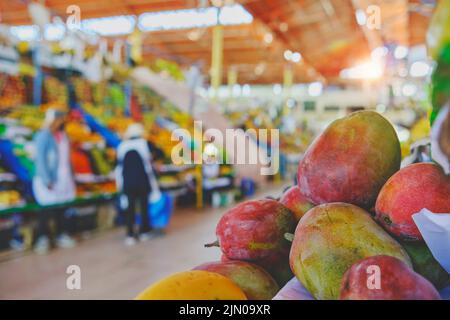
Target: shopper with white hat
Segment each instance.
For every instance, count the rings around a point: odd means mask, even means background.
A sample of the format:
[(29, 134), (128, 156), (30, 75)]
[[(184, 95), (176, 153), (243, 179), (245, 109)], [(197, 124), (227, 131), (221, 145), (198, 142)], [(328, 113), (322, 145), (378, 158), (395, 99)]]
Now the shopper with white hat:
[(125, 241), (125, 245), (132, 245), (136, 243), (136, 234), (134, 231), (136, 212), (136, 204), (140, 206), (141, 220), (138, 236), (140, 241), (149, 239), (152, 234), (149, 219), (149, 196), (156, 182), (151, 164), (151, 153), (147, 141), (143, 138), (144, 134), (144, 129), (142, 125), (134, 123), (127, 128), (124, 138), (117, 150), (117, 160), (118, 164), (116, 168), (116, 181), (119, 192), (121, 192), (121, 206), (125, 211), (127, 233)]

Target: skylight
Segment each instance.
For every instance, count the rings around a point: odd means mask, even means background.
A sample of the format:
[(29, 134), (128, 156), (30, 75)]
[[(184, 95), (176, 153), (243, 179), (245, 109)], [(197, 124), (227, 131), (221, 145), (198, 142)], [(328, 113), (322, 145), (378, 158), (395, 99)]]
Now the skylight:
[(33, 25), (25, 25), (21, 26), (14, 26), (10, 28), (11, 32), (14, 36), (20, 40), (25, 41), (29, 41), (36, 40), (38, 37), (39, 33), (39, 29), (37, 26)]
[(142, 14), (139, 18), (139, 28), (144, 31), (168, 30), (173, 29), (183, 29), (199, 27), (209, 27), (217, 24), (217, 8), (211, 8), (168, 11)]
[[(233, 5), (220, 8), (214, 7), (200, 8), (181, 10), (154, 12), (143, 13), (137, 18), (131, 15), (115, 16), (91, 19), (84, 19), (81, 23), (81, 29), (86, 32), (98, 34), (102, 36), (113, 36), (130, 34), (135, 27), (136, 23), (141, 30), (148, 32), (162, 30), (186, 29), (208, 27), (214, 26), (219, 24), (228, 25), (250, 24), (253, 20), (253, 16), (241, 5)], [(11, 30), (14, 36), (21, 40), (30, 41), (38, 39), (39, 31), (35, 25), (11, 26)], [(48, 40), (53, 41), (62, 39), (64, 35), (64, 26), (60, 24), (48, 24), (44, 31), (44, 37)]]
[(253, 16), (241, 5), (234, 5), (230, 6), (226, 6), (222, 8), (220, 12), (219, 19), (220, 23), (224, 25), (230, 25), (249, 24), (253, 22)]
[(65, 33), (65, 28), (64, 24), (60, 23), (52, 23), (54, 24), (49, 24), (45, 27), (44, 36), (45, 39), (51, 41), (55, 41), (59, 40), (63, 38)]
[(226, 6), (220, 9), (215, 7), (191, 9), (184, 10), (166, 11), (151, 13), (144, 13), (139, 18), (139, 28), (144, 31), (168, 30), (175, 29), (185, 29), (205, 27), (210, 27), (218, 24), (229, 25), (248, 24), (253, 22), (253, 16), (241, 5), (233, 5), (231, 6)]
[(82, 20), (81, 26), (82, 30), (96, 33), (102, 36), (124, 35), (132, 32), (135, 26), (136, 20), (134, 16), (113, 16), (109, 17), (100, 18), (92, 19), (86, 19)]

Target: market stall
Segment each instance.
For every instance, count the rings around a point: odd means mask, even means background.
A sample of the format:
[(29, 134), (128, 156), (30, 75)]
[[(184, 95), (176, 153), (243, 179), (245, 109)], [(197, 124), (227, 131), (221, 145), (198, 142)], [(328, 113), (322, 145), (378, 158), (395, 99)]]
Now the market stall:
[[(146, 302), (169, 318), (200, 317), (281, 317), (275, 304), (292, 314), (310, 306), (321, 312), (316, 303), (301, 304), (301, 300), (450, 300), (450, 1), (428, 0), (308, 0), (205, 0), (193, 1), (127, 0), (38, 1), (0, 0), (0, 299), (100, 299), (187, 300), (191, 302)], [(243, 304), (227, 300), (252, 300)], [(198, 306), (190, 300), (203, 300)]]

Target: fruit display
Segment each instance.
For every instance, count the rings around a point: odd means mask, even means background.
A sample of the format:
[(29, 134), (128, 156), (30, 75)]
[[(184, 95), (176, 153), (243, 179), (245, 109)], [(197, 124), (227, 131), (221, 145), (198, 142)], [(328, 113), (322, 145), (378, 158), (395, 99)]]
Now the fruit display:
[(25, 200), (21, 193), (21, 186), (18, 180), (16, 175), (12, 173), (3, 165), (1, 160), (2, 156), (0, 154), (0, 210), (12, 207), (16, 207), (21, 206), (25, 204)]
[(88, 126), (84, 121), (82, 116), (78, 110), (72, 110), (69, 114), (65, 129), (71, 143), (71, 162), (77, 184), (77, 196), (84, 197), (90, 195), (114, 193), (117, 191), (113, 176), (115, 154), (112, 148), (106, 147), (105, 141), (98, 133), (92, 132)]
[[(114, 168), (113, 159), (101, 136), (93, 132), (87, 127), (78, 111), (68, 112), (66, 126), (66, 132), (71, 144), (71, 160), (77, 186), (77, 197), (88, 197), (100, 194), (110, 194), (116, 192), (116, 187), (112, 176), (112, 172)], [(9, 166), (16, 170), (20, 170), (22, 177), (14, 185), (7, 188), (1, 188), (0, 205), (2, 210), (26, 204), (23, 194), (25, 189), (28, 194), (30, 189), (29, 184), (34, 173), (34, 165), (33, 156), (34, 144), (32, 139), (35, 132), (41, 129), (47, 108), (54, 108), (53, 104), (46, 104), (39, 107), (31, 106), (16, 106), (3, 113), (4, 117), (2, 125), (3, 130), (2, 137), (11, 143), (13, 159)], [(31, 195), (25, 200), (32, 201)], [(6, 174), (13, 174), (6, 170)]]
[(61, 81), (55, 77), (48, 75), (43, 83), (44, 87), (44, 100), (48, 103), (57, 105), (61, 108), (68, 105), (68, 93), (66, 84)]
[(84, 105), (88, 103), (92, 104), (93, 102), (93, 96), (94, 86), (91, 84), (85, 79), (81, 77), (73, 77), (72, 76), (71, 81), (73, 85), (76, 97), (78, 102)]
[(123, 89), (121, 85), (116, 83), (111, 83), (113, 84), (110, 84), (108, 88), (109, 88), (106, 104), (114, 108), (114, 109), (123, 110), (125, 107), (126, 101), (126, 97)]
[(178, 64), (174, 62), (163, 59), (157, 59), (151, 64), (150, 69), (156, 73), (167, 75), (178, 81), (180, 81), (184, 80), (184, 75)]
[(286, 154), (296, 154), (305, 152), (312, 139), (311, 133), (307, 131), (297, 129), (296, 133), (288, 134), (283, 134), (280, 138), (280, 151)]
[(13, 76), (5, 74), (0, 74), (0, 110), (2, 109), (14, 107), (18, 105), (26, 104), (26, 92), (25, 85), (23, 79), (19, 76)]
[(9, 190), (7, 191), (0, 191), (0, 209), (5, 208), (17, 206), (23, 203), (23, 200), (19, 192), (15, 190)]
[(19, 121), (23, 126), (32, 130), (35, 131), (39, 130), (42, 126), (44, 120), (45, 112), (44, 114), (43, 109), (35, 106), (29, 106), (25, 105), (23, 106), (18, 106), (9, 112), (5, 117)]
[[(306, 316), (302, 300), (310, 300), (316, 316), (324, 299), (341, 308), (362, 300), (450, 300), (450, 0), (305, 1), (297, 0), (190, 0), (186, 1), (90, 0), (73, 1), (0, 0), (0, 299), (135, 299), (148, 306), (148, 316), (154, 313), (153, 303), (167, 318), (276, 318), (279, 311), (294, 317)], [(402, 314), (412, 310), (408, 307), (398, 308)], [(367, 308), (361, 315), (373, 313)]]
[[(269, 278), (250, 266), (254, 265), (269, 274), (281, 288), (294, 276), (315, 299), (338, 299), (355, 300), (386, 299), (390, 300), (419, 299), (440, 299), (439, 290), (450, 285), (450, 275), (434, 257), (412, 221), (411, 215), (425, 208), (437, 213), (450, 213), (450, 180), (437, 165), (429, 163), (411, 165), (400, 170), (400, 145), (392, 125), (378, 113), (367, 111), (358, 111), (334, 122), (310, 145), (298, 167), (298, 185), (288, 188), (279, 199), (260, 199), (245, 201), (226, 211), (217, 224), (216, 233), (217, 241), (204, 247), (219, 247), (222, 252), (221, 261), (203, 264), (194, 269), (206, 270), (227, 277), (242, 289), (248, 299), (272, 299), (275, 293), (274, 286), (269, 286)], [(164, 284), (160, 290), (171, 290), (169, 285)], [(370, 289), (368, 283), (380, 288)], [(174, 292), (169, 298), (178, 298)], [(381, 272), (381, 278), (377, 278), (377, 272)]]
[[(11, 120), (19, 126), (30, 130), (30, 135), (25, 138), (31, 145), (32, 134), (40, 130), (43, 124), (46, 110), (50, 108), (61, 110), (68, 113), (65, 129), (71, 143), (71, 160), (77, 184), (77, 196), (84, 197), (105, 193), (112, 193), (116, 192), (113, 174), (115, 154), (113, 150), (104, 144), (108, 140), (99, 133), (92, 131), (84, 118), (84, 112), (91, 116), (113, 134), (122, 138), (129, 125), (136, 121), (141, 121), (148, 130), (145, 137), (164, 154), (163, 162), (170, 163), (172, 149), (178, 142), (171, 139), (172, 126), (192, 129), (194, 120), (151, 89), (134, 82), (129, 77), (96, 83), (92, 83), (78, 74), (45, 67), (43, 71), (42, 94), (42, 104), (38, 106), (28, 106), (23, 104), (32, 92), (32, 81), (24, 82), (23, 75), (14, 77), (0, 73), (0, 91), (2, 95), (0, 106), (7, 109), (2, 114), (3, 119)], [(159, 181), (163, 190), (172, 190), (186, 187), (187, 182), (192, 176), (192, 171), (186, 166), (186, 170), (177, 168), (171, 171), (157, 172)], [(15, 142), (15, 152), (17, 159), (29, 171), (29, 177), (33, 176), (34, 166), (31, 155), (24, 151), (22, 143)], [(130, 115), (125, 108), (128, 102), (124, 87), (131, 82)], [(4, 194), (5, 203), (13, 203), (14, 198)], [(160, 71), (170, 64), (162, 63)], [(164, 126), (163, 123), (170, 123), (170, 128)], [(2, 130), (7, 130), (6, 126), (2, 123)], [(69, 111), (69, 105), (76, 108)]]
[(171, 136), (171, 131), (164, 128), (155, 123), (149, 131), (148, 136), (149, 139), (154, 142), (157, 147), (161, 149), (166, 157), (170, 157), (172, 151), (174, 147), (178, 142), (176, 141), (172, 141)]
[(427, 118), (426, 117), (422, 117), (413, 125), (410, 131), (410, 144), (411, 144), (421, 139), (427, 138), (430, 136), (431, 130), (430, 124)]
[(67, 134), (70, 140), (74, 143), (91, 143), (95, 144), (103, 141), (102, 137), (99, 134), (91, 132), (91, 130), (84, 124), (77, 121), (68, 121), (65, 128)]
[(101, 177), (107, 177), (111, 175), (114, 169), (114, 164), (113, 166), (114, 159), (110, 158), (106, 149), (89, 145), (84, 145), (74, 144), (71, 149), (71, 161), (74, 172), (77, 175), (93, 175)]
[[(131, 114), (127, 115), (123, 108), (112, 105), (111, 102), (115, 99), (111, 94), (111, 87), (104, 83), (105, 90), (101, 92), (105, 95), (102, 99), (98, 93), (96, 97), (105, 103), (102, 105), (98, 105), (87, 103), (83, 105), (83, 110), (95, 118), (100, 123), (117, 136), (123, 138), (129, 125), (137, 121), (142, 123), (146, 129), (145, 137), (157, 150), (162, 152), (162, 159), (157, 160), (167, 167), (174, 167), (169, 170), (156, 171), (158, 182), (162, 190), (172, 192), (179, 191), (183, 193), (187, 192), (187, 184), (192, 179), (193, 173), (190, 166), (173, 166), (171, 158), (173, 150), (180, 142), (172, 139), (172, 131), (176, 128), (182, 128), (188, 130), (192, 135), (194, 119), (181, 111), (175, 106), (167, 101), (151, 89), (133, 83), (132, 91), (133, 93), (132, 105), (138, 105), (139, 109), (134, 114), (132, 109)], [(221, 166), (228, 174), (232, 174), (232, 169), (225, 166)], [(75, 134), (81, 136), (87, 133), (76, 129)], [(114, 84), (115, 88), (112, 91), (116, 90), (120, 85)], [(191, 144), (188, 148), (192, 148)]]

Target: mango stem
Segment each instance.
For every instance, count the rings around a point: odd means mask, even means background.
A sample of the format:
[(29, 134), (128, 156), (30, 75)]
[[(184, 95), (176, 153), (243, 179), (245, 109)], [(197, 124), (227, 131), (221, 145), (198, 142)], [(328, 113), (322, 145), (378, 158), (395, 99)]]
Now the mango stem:
[(290, 233), (285, 233), (284, 236), (285, 239), (290, 242), (293, 242), (294, 238), (294, 234)]
[(217, 239), (215, 242), (209, 243), (204, 245), (204, 247), (208, 248), (213, 247), (220, 247), (219, 241)]

